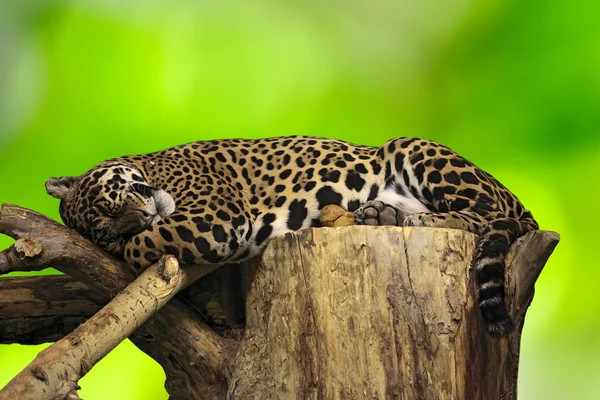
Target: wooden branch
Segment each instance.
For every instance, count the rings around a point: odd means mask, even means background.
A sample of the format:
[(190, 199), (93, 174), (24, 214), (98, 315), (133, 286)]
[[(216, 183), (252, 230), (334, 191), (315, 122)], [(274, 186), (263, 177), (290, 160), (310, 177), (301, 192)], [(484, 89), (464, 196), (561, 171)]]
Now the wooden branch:
[(489, 336), (484, 328), (477, 305), (474, 272), (471, 268), (476, 236), (465, 231), (441, 229), (349, 226), (351, 227), (311, 229), (272, 239), (261, 258), (247, 300), (247, 322), (245, 336), (228, 372), (228, 398), (297, 398), (308, 399), (331, 398), (470, 399), (516, 399), (518, 353), (525, 312), (532, 298), (534, 282), (559, 239), (554, 232), (532, 232), (512, 246), (508, 263), (507, 296), (517, 329), (499, 340)]
[(0, 279), (0, 344), (8, 344), (17, 343), (31, 345), (49, 342), (55, 342), (73, 331), (78, 326), (102, 308), (106, 303), (104, 298), (81, 283), (66, 275), (53, 275), (51, 276), (17, 277), (8, 277)]
[[(174, 299), (131, 336), (132, 342), (162, 365), (167, 376), (166, 388), (173, 399), (212, 398), (223, 389), (221, 367), (225, 342), (213, 331), (201, 321), (189, 307)], [(0, 213), (0, 232), (17, 239), (29, 237), (41, 245), (42, 251), (35, 254), (15, 252), (14, 246), (4, 251), (0, 257), (0, 270), (18, 270), (23, 263), (42, 269), (51, 266), (75, 278), (107, 299), (111, 298), (126, 287), (134, 279), (134, 275), (125, 263), (101, 251), (93, 244), (75, 232), (36, 212), (16, 206), (4, 204)], [(215, 266), (195, 266), (198, 276), (210, 272)]]
[(196, 279), (199, 271), (195, 268), (180, 268), (176, 259), (172, 256), (165, 256), (157, 263), (146, 270), (132, 283), (90, 319), (67, 336), (40, 353), (33, 362), (14, 378), (0, 393), (0, 400), (19, 399), (27, 400), (77, 398), (78, 382), (95, 364), (163, 306), (177, 293)]

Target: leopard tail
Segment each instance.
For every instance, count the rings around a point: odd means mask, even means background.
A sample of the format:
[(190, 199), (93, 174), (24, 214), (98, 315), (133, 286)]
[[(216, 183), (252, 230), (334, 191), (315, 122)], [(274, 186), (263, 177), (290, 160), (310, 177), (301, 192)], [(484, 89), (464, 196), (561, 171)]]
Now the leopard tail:
[(479, 305), (481, 314), (487, 330), (493, 336), (501, 336), (509, 332), (513, 327), (513, 322), (507, 311), (505, 300), (505, 260), (510, 247), (517, 238), (530, 231), (538, 229), (538, 225), (529, 212), (525, 211), (521, 219), (503, 218), (495, 220), (486, 227), (481, 234), (478, 241), (475, 256), (475, 268), (479, 293)]

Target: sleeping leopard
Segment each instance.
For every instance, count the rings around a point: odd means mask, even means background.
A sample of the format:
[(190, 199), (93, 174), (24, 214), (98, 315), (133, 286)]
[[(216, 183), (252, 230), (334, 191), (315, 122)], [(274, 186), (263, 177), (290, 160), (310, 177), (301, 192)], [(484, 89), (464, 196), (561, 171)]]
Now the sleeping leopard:
[(156, 262), (164, 254), (173, 254), (182, 264), (238, 262), (257, 255), (274, 236), (319, 225), (320, 210), (327, 205), (335, 204), (354, 212), (356, 224), (372, 223), (374, 215), (380, 214), (379, 224), (462, 229), (479, 235), (474, 264), (478, 285), (480, 311), (488, 332), (497, 337), (509, 332), (513, 324), (505, 305), (505, 257), (511, 244), (520, 236), (539, 227), (532, 215), (509, 190), (491, 176), (445, 146), (429, 140), (403, 137), (390, 140), (380, 147), (361, 146), (337, 140), (314, 137), (280, 137), (254, 140), (232, 139), (194, 142), (149, 154), (120, 157), (103, 162), (80, 176), (52, 178), (46, 183), (47, 193), (61, 200), (60, 215), (67, 226), (76, 230), (110, 253), (123, 258), (138, 271)]

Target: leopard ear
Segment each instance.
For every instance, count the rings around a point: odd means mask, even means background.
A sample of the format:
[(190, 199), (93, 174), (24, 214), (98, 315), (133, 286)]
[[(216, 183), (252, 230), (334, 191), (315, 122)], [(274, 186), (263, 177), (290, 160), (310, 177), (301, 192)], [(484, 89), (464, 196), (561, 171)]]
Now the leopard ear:
[(46, 189), (48, 194), (54, 197), (59, 199), (63, 199), (67, 197), (75, 188), (80, 179), (79, 177), (64, 176), (66, 177), (54, 178), (50, 178), (45, 184)]

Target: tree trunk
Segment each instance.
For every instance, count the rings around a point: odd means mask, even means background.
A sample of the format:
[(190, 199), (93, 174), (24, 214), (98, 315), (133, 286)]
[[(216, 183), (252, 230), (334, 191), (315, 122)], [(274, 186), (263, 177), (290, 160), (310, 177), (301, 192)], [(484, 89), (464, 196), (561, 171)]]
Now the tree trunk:
[(534, 232), (521, 239), (512, 247), (507, 269), (507, 303), (515, 322), (515, 331), (500, 339), (491, 338), (486, 332), (477, 307), (475, 281), (471, 268), (476, 236), (465, 231), (421, 228), (363, 227), (308, 229), (273, 239), (260, 259), (246, 302), (247, 322), (245, 336), (228, 371), (228, 398), (278, 399), (283, 398), (322, 399), (346, 398), (451, 399), (515, 399), (520, 337), (526, 310), (533, 298), (533, 286), (545, 262), (558, 242), (558, 235), (551, 232)]

